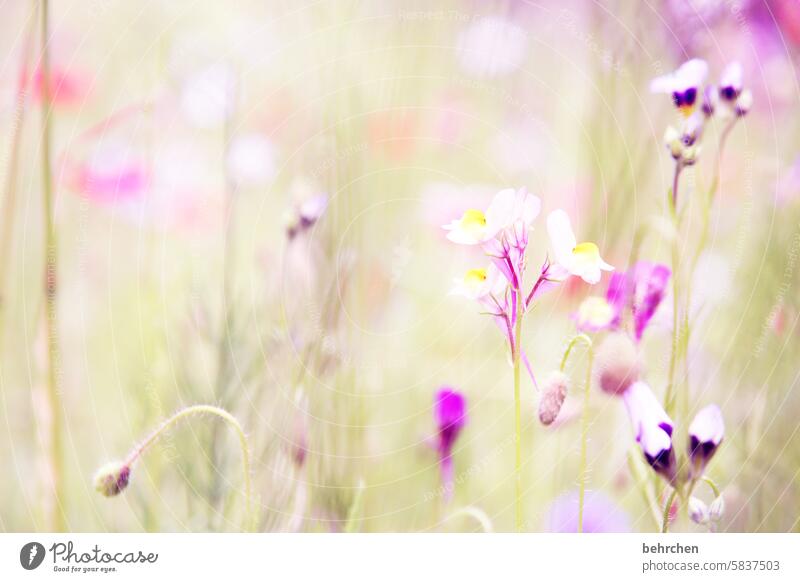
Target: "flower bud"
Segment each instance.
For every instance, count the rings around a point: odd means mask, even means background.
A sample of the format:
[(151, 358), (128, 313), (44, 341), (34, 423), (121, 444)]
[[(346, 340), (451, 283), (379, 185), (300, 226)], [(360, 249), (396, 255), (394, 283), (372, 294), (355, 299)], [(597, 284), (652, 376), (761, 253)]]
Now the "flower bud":
[(684, 148), (680, 133), (673, 127), (669, 126), (666, 130), (664, 136), (664, 142), (673, 158), (677, 160), (681, 158)]
[(567, 376), (563, 373), (559, 371), (553, 371), (547, 379), (543, 388), (538, 411), (539, 418), (543, 425), (547, 426), (553, 423), (557, 417), (565, 400), (568, 389), (569, 381)]
[(127, 486), (129, 482), (130, 472), (130, 468), (127, 464), (119, 462), (110, 462), (103, 466), (95, 473), (94, 480), (95, 489), (103, 495), (107, 497), (112, 497), (117, 495), (123, 491)]
[(683, 162), (685, 166), (690, 166), (695, 164), (700, 154), (701, 149), (699, 145), (693, 145), (693, 146), (685, 148), (683, 154)]
[(639, 379), (640, 371), (640, 365), (637, 350), (630, 338), (625, 333), (615, 333), (608, 336), (599, 347), (596, 359), (596, 366), (598, 382), (603, 391), (612, 395), (620, 395), (626, 391), (628, 387)]
[(708, 523), (709, 515), (709, 510), (705, 503), (696, 497), (690, 497), (688, 505), (688, 511), (690, 519), (695, 523), (701, 525)]
[(709, 507), (709, 517), (710, 521), (715, 522), (720, 521), (724, 515), (725, 509), (725, 504), (724, 499), (722, 495), (716, 497)]
[(743, 90), (739, 96), (736, 101), (735, 112), (737, 116), (742, 117), (746, 115), (750, 110), (753, 104), (753, 96), (751, 90)]

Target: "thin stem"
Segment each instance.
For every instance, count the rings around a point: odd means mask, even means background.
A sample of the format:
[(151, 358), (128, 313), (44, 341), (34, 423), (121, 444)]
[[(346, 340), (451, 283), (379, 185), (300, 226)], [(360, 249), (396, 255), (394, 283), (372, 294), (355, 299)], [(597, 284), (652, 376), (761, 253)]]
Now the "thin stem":
[(573, 348), (578, 342), (582, 342), (586, 345), (588, 353), (588, 362), (586, 374), (581, 422), (581, 445), (580, 454), (579, 487), (578, 522), (577, 529), (578, 533), (583, 533), (583, 520), (586, 484), (588, 480), (587, 463), (587, 448), (589, 421), (589, 404), (591, 380), (594, 353), (592, 340), (585, 334), (578, 334), (572, 338), (562, 358), (560, 369), (563, 374), (569, 356)]
[(51, 171), (51, 110), (49, 48), (49, 0), (42, 0), (41, 9), (41, 33), (42, 124), (41, 165), (43, 189), (44, 235), (44, 261), (45, 265), (44, 282), (46, 329), (47, 343), (47, 394), (51, 417), (50, 425), (50, 466), (55, 502), (52, 527), (53, 531), (65, 531), (65, 489), (63, 479), (63, 453), (61, 443), (63, 415), (57, 369), (59, 356), (57, 334), (58, 327), (57, 314), (57, 244), (56, 231), (53, 213), (53, 189)]
[(682, 166), (681, 162), (676, 162), (675, 170), (669, 200), (669, 206), (674, 228), (672, 250), (672, 274), (673, 296), (673, 329), (667, 387), (665, 399), (665, 407), (668, 414), (672, 413), (674, 398), (675, 372), (678, 360), (679, 328), (679, 310), (680, 306), (679, 283), (680, 276), (679, 269), (680, 254), (679, 241), (679, 232), (680, 224), (677, 206), (677, 194)]
[(3, 332), (6, 301), (5, 291), (12, 245), (13, 221), (15, 215), (17, 186), (17, 181), (19, 170), (19, 161), (22, 137), (26, 114), (29, 76), (29, 62), (34, 43), (38, 12), (38, 3), (34, 3), (32, 7), (21, 58), (19, 81), (17, 87), (17, 99), (14, 116), (14, 122), (11, 140), (9, 165), (5, 184), (2, 232), (0, 242), (0, 343), (4, 336)]
[(165, 420), (139, 444), (131, 451), (126, 459), (125, 464), (130, 467), (171, 427), (183, 419), (193, 415), (212, 414), (225, 421), (236, 433), (239, 439), (242, 457), (246, 504), (246, 512), (243, 522), (243, 527), (245, 531), (249, 530), (252, 522), (251, 507), (252, 493), (250, 471), (250, 453), (246, 436), (242, 427), (236, 418), (224, 409), (211, 405), (194, 405), (182, 409)]
[(721, 491), (713, 480), (708, 477), (704, 476), (700, 479), (704, 482), (711, 488), (716, 498), (721, 496)]
[(674, 501), (678, 493), (677, 487), (671, 491), (671, 493), (667, 500), (664, 510), (663, 514), (663, 518), (661, 532), (666, 533), (668, 532), (669, 524), (669, 517), (671, 508)]
[(515, 420), (515, 520), (517, 532), (521, 532), (523, 528), (522, 485), (522, 481), (521, 424), (521, 401), (520, 378), (520, 363), (522, 322), (524, 310), (522, 304), (518, 300), (515, 327), (513, 360), (514, 366), (514, 394), (515, 406), (514, 410)]

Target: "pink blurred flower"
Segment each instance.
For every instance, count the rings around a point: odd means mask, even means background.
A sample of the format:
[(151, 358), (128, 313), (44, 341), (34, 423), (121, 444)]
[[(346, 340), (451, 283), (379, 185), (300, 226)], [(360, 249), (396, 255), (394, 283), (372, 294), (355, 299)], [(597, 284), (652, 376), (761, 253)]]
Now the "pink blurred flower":
[[(626, 513), (609, 499), (606, 495), (598, 491), (586, 492), (583, 510), (583, 533), (623, 533), (631, 531), (630, 521)], [(552, 502), (547, 513), (546, 522), (547, 531), (555, 533), (576, 533), (578, 528), (578, 512), (579, 498), (577, 492), (570, 492), (562, 495)]]

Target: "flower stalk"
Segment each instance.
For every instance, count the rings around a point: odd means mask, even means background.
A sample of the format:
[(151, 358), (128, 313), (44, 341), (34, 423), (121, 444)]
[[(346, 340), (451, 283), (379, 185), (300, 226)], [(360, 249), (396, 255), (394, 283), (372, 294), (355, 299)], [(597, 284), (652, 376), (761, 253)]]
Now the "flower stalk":
[(581, 333), (571, 339), (561, 361), (560, 370), (563, 374), (569, 356), (574, 346), (580, 342), (585, 343), (588, 354), (588, 360), (584, 390), (581, 420), (581, 437), (579, 481), (578, 516), (577, 533), (583, 533), (583, 523), (585, 492), (588, 479), (587, 462), (587, 450), (589, 419), (589, 403), (592, 371), (594, 355), (593, 343), (588, 335)]
[(245, 491), (245, 513), (242, 526), (243, 531), (250, 531), (254, 522), (252, 511), (252, 495), (250, 451), (245, 433), (239, 421), (227, 411), (217, 406), (201, 404), (187, 407), (180, 410), (165, 420), (142, 441), (133, 448), (122, 463), (116, 465), (123, 479), (121, 484), (108, 488), (107, 481), (108, 476), (101, 470), (95, 478), (97, 488), (107, 496), (119, 494), (127, 485), (129, 473), (136, 461), (172, 427), (182, 420), (192, 416), (205, 415), (213, 415), (227, 423), (237, 435), (241, 449), (244, 487)]

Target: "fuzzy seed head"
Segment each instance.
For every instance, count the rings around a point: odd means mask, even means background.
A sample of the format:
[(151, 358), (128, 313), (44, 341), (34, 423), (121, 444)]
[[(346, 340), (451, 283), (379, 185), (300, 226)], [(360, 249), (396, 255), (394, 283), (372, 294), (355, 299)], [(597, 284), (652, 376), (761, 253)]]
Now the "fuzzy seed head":
[(539, 418), (543, 425), (547, 426), (553, 423), (556, 419), (560, 411), (566, 397), (569, 383), (568, 378), (565, 374), (559, 371), (553, 371), (545, 382), (540, 401), (538, 410)]
[(596, 367), (599, 384), (602, 390), (608, 394), (619, 396), (625, 392), (629, 386), (639, 380), (641, 368), (636, 347), (628, 336), (622, 333), (615, 333), (608, 336), (603, 342), (598, 350), (596, 361)]
[(128, 485), (130, 476), (130, 467), (124, 463), (118, 462), (110, 462), (100, 468), (96, 473), (94, 477), (94, 485), (96, 490), (103, 495), (107, 497), (112, 497), (117, 495), (123, 491)]

